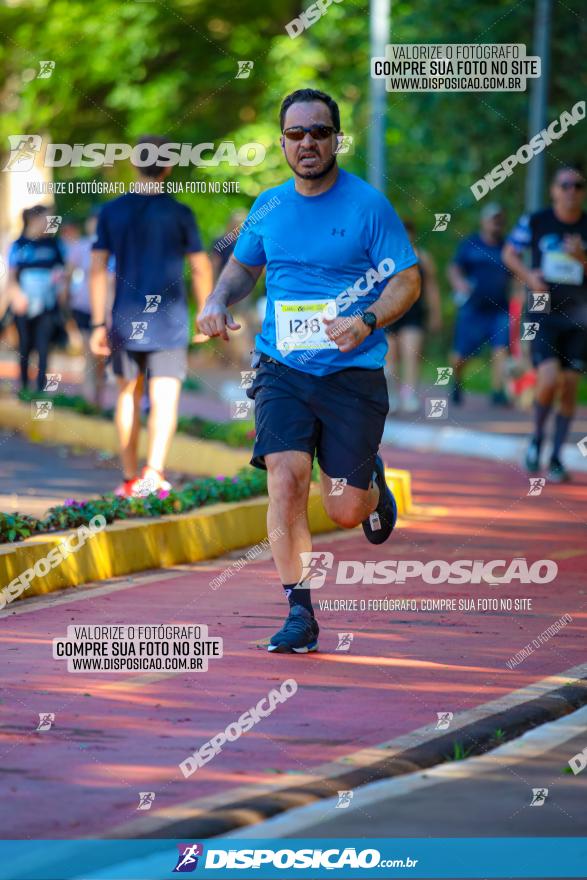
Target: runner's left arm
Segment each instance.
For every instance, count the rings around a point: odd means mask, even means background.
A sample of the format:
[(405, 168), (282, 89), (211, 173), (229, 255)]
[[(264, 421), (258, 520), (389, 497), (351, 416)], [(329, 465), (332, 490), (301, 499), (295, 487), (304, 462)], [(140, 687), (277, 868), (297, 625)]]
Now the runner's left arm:
[(384, 327), (396, 321), (404, 315), (419, 298), (421, 290), (420, 273), (416, 264), (396, 274), (390, 279), (377, 300), (367, 308), (377, 316), (377, 328)]
[[(396, 321), (409, 310), (419, 297), (421, 284), (419, 268), (415, 265), (407, 268), (393, 276), (389, 281), (376, 301), (368, 306), (366, 310), (374, 313), (377, 320), (376, 328), (381, 328)], [(359, 346), (371, 332), (359, 315), (346, 318), (322, 319), (327, 327), (326, 335), (335, 342), (340, 352), (348, 352)]]

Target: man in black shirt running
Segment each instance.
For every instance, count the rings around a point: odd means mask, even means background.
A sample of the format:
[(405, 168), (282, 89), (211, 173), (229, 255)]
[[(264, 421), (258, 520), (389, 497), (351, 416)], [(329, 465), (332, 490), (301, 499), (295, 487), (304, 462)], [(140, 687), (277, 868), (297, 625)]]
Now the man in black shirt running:
[[(548, 476), (552, 482), (568, 481), (569, 476), (560, 459), (560, 453), (567, 436), (574, 413), (580, 376), (587, 371), (587, 215), (583, 210), (585, 194), (585, 178), (576, 166), (566, 166), (556, 172), (551, 187), (552, 207), (522, 217), (510, 235), (504, 248), (503, 259), (508, 268), (528, 287), (529, 295), (527, 318), (533, 363), (537, 370), (534, 417), (534, 429), (526, 455), (526, 468), (531, 475), (539, 472), (545, 424), (555, 399), (556, 391), (560, 390)], [(522, 251), (531, 249), (530, 269), (522, 261)]]

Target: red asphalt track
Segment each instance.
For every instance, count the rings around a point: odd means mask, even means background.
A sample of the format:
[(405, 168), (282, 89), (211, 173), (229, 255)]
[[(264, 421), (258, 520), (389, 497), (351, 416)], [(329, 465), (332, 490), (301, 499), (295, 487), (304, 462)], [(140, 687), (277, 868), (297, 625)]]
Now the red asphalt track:
[[(214, 592), (208, 584), (228, 563), (217, 560), (153, 580), (143, 577), (106, 595), (92, 596), (91, 590), (71, 591), (71, 601), (47, 607), (52, 600), (31, 600), (32, 611), (6, 617), (1, 622), (4, 733), (0, 750), (4, 787), (11, 799), (2, 821), (5, 838), (65, 838), (114, 834), (117, 828), (167, 807), (247, 784), (275, 781), (277, 774), (307, 773), (323, 763), (436, 722), (436, 712), (462, 712), (585, 661), (587, 594), (580, 580), (586, 566), (587, 477), (566, 486), (546, 486), (540, 497), (527, 497), (528, 478), (514, 466), (449, 456), (430, 456), (386, 449), (385, 464), (411, 468), (417, 514), (406, 519), (387, 545), (371, 547), (358, 529), (342, 540), (318, 539), (315, 546), (335, 553), (335, 560), (433, 559), (554, 559), (560, 568), (556, 582), (543, 585), (426, 585), (416, 579), (403, 585), (336, 586), (330, 581), (315, 595), (321, 599), (405, 597), (531, 597), (531, 612), (322, 612), (320, 653), (310, 656), (270, 655), (258, 644), (280, 626), (287, 606), (271, 561), (252, 562)], [(52, 657), (51, 639), (65, 634), (67, 624), (135, 624), (139, 623), (207, 624), (211, 635), (224, 638), (224, 658), (210, 661), (208, 673), (163, 673), (149, 683), (147, 674), (70, 674)], [(299, 691), (187, 780), (179, 773), (179, 763), (287, 678), (295, 678)], [(508, 660), (564, 614), (571, 614), (573, 621), (513, 671), (505, 667)], [(155, 791), (156, 799), (150, 813), (136, 812), (139, 791)], [(44, 733), (35, 731), (39, 712), (55, 712), (54, 728)], [(355, 633), (349, 653), (336, 652), (338, 631)]]

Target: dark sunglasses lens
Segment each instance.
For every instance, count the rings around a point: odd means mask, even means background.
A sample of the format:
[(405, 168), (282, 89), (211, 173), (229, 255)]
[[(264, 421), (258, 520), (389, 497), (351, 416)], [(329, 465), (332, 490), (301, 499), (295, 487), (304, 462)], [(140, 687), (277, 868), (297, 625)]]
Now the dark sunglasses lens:
[(574, 182), (566, 181), (561, 183), (561, 188), (565, 190), (575, 189), (576, 190), (583, 190), (585, 187), (585, 183), (580, 181)]
[(310, 130), (310, 134), (313, 139), (318, 140), (323, 140), (329, 137), (332, 132), (332, 129), (326, 126), (312, 126)]
[(304, 130), (300, 127), (301, 128), (291, 128), (284, 131), (285, 136), (290, 140), (299, 141), (303, 139), (305, 134)]

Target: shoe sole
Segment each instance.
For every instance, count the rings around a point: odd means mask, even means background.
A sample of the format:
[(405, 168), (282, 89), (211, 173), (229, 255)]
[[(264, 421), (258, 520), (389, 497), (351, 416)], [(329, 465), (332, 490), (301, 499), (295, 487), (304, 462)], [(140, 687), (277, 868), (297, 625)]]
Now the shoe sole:
[(294, 648), (284, 643), (275, 646), (271, 645), (268, 646), (268, 651), (274, 653), (308, 653), (316, 651), (318, 647), (317, 641), (307, 646), (298, 648)]
[(393, 513), (391, 527), (389, 532), (386, 536), (381, 538), (378, 540), (372, 540), (373, 535), (377, 535), (377, 532), (372, 532), (371, 538), (365, 528), (363, 523), (363, 529), (365, 536), (370, 543), (374, 545), (380, 545), (390, 538), (396, 526), (398, 517), (398, 512), (397, 503), (394, 494), (385, 481), (385, 470), (383, 467), (383, 474), (384, 486), (391, 497)]

